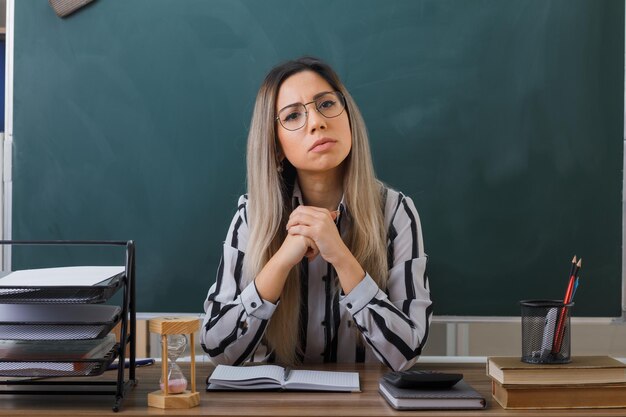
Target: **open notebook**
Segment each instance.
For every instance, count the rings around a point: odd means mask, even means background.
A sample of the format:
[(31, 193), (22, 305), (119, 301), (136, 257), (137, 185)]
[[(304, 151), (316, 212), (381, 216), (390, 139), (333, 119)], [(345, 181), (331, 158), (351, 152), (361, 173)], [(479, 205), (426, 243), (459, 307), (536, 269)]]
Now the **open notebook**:
[(208, 379), (207, 391), (214, 390), (266, 390), (273, 389), (296, 390), (325, 391), (352, 392), (360, 391), (359, 376), (357, 372), (338, 372), (303, 370), (292, 370), (276, 365), (236, 366), (218, 365)]

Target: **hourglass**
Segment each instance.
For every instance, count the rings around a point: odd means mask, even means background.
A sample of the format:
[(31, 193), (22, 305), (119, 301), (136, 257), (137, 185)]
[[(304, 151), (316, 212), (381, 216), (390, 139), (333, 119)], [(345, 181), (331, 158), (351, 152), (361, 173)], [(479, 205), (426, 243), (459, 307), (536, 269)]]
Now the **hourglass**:
[[(161, 335), (162, 359), (162, 373), (160, 383), (161, 390), (148, 393), (148, 406), (163, 408), (190, 408), (199, 405), (199, 394), (196, 390), (194, 333), (200, 328), (200, 319), (191, 317), (182, 317), (180, 318), (161, 318), (149, 320), (149, 327), (150, 331)], [(184, 352), (187, 344), (186, 334), (190, 334), (191, 380), (191, 391), (187, 390), (187, 380), (176, 361)]]
[(185, 335), (181, 334), (175, 334), (167, 336), (167, 358), (168, 362), (167, 373), (167, 377), (164, 381), (165, 375), (163, 375), (160, 381), (160, 387), (162, 391), (166, 391), (170, 394), (178, 394), (184, 392), (187, 387), (187, 381), (176, 361), (184, 353), (187, 343), (187, 339)]

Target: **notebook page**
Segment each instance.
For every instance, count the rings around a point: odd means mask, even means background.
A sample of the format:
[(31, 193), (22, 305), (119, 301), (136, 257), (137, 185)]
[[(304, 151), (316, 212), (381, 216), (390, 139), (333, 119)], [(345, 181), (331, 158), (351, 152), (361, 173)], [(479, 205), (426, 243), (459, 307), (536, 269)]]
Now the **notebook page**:
[(337, 372), (323, 371), (301, 370), (292, 370), (287, 381), (286, 380), (285, 386), (291, 389), (306, 389), (344, 391), (356, 391), (360, 390), (359, 379), (358, 373), (354, 372)]
[(230, 382), (235, 382), (240, 385), (248, 385), (246, 381), (251, 382), (267, 380), (273, 380), (280, 384), (282, 383), (284, 374), (284, 368), (274, 365), (246, 366), (236, 366), (218, 365), (209, 378), (209, 382), (220, 385), (224, 385)]

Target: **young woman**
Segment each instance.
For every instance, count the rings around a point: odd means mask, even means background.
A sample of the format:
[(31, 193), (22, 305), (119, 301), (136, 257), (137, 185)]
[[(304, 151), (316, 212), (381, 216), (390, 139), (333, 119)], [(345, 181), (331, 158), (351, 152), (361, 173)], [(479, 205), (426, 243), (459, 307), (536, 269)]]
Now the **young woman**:
[(213, 362), (239, 365), (246, 361), (262, 361), (295, 364), (305, 362), (359, 362), (380, 360), (394, 370), (406, 369), (414, 364), (426, 341), (432, 313), (420, 221), (412, 200), (400, 193), (386, 187), (375, 178), (365, 125), (357, 106), (333, 70), (319, 59), (306, 57), (279, 65), (270, 71), (258, 92), (248, 138), (247, 157), (248, 193), (240, 198), (237, 211), (228, 231), (215, 284), (210, 289), (204, 305), (206, 315), (201, 333), (202, 345)]

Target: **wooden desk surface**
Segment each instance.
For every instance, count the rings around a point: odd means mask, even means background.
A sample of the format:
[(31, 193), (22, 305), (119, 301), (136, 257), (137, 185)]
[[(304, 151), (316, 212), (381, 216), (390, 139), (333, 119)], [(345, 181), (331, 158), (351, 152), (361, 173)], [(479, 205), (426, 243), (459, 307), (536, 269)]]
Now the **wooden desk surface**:
[[(303, 366), (304, 369), (359, 371), (362, 393), (276, 392), (204, 392), (206, 376), (213, 370), (210, 365), (198, 363), (197, 368), (197, 384), (201, 398), (201, 404), (197, 407), (185, 410), (164, 410), (147, 407), (147, 394), (158, 388), (160, 365), (136, 369), (139, 383), (124, 401), (119, 415), (140, 416), (171, 415), (244, 416), (397, 416), (424, 416), (428, 415), (447, 416), (566, 416), (578, 415), (583, 416), (626, 416), (626, 409), (536, 410), (504, 410), (492, 398), (490, 391), (490, 381), (486, 375), (484, 365), (478, 364), (422, 364), (420, 368), (463, 373), (466, 381), (483, 394), (487, 401), (486, 410), (448, 411), (396, 411), (378, 394), (378, 380), (387, 369), (381, 365), (332, 364), (319, 366)], [(33, 396), (3, 395), (0, 399), (0, 415), (40, 416), (45, 415), (65, 415), (112, 416), (113, 395), (100, 396), (52, 395)], [(188, 368), (184, 363), (180, 365), (188, 377)]]

